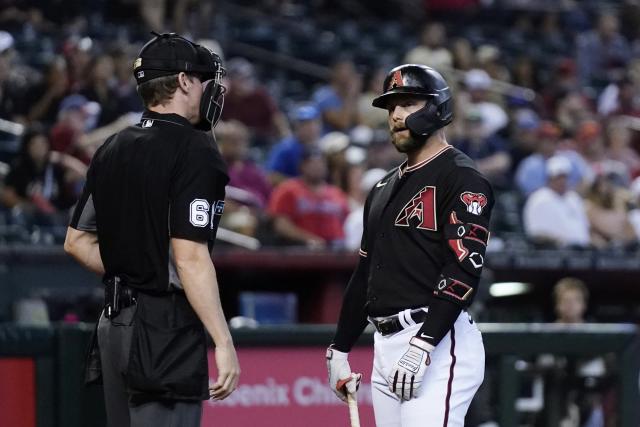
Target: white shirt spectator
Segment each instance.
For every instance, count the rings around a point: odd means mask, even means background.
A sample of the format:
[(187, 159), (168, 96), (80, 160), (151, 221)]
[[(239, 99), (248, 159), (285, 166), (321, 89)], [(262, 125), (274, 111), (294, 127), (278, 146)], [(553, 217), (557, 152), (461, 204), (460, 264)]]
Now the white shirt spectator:
[[(345, 246), (347, 250), (356, 250), (360, 248), (364, 222), (364, 205), (363, 205), (351, 211), (344, 222)], [(363, 174), (360, 184), (360, 189), (364, 194), (368, 194), (370, 191), (387, 173), (384, 169), (375, 168), (367, 171)]]
[(584, 202), (579, 194), (573, 191), (568, 191), (563, 194), (558, 193), (547, 187), (543, 187), (531, 194), (524, 207), (524, 225), (527, 236), (534, 238), (543, 238), (555, 240), (560, 246), (586, 246), (590, 245), (589, 224), (586, 214)]

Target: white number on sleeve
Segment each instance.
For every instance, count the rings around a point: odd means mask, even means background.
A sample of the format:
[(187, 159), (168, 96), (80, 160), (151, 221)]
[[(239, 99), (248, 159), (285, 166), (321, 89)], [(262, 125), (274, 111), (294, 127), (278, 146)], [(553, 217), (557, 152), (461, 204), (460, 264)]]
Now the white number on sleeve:
[(209, 223), (209, 212), (210, 206), (207, 200), (201, 199), (195, 199), (191, 202), (190, 207), (189, 220), (191, 224), (197, 227), (206, 227)]

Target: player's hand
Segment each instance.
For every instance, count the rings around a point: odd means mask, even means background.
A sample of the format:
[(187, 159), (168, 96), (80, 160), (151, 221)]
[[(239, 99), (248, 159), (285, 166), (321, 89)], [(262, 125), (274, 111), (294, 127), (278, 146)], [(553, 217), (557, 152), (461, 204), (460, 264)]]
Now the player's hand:
[(418, 388), (420, 387), (424, 374), (430, 362), (430, 353), (434, 350), (434, 346), (417, 337), (411, 338), (409, 348), (399, 360), (396, 366), (388, 378), (389, 389), (399, 397), (401, 401), (410, 399), (416, 397)]
[(341, 352), (330, 347), (326, 351), (327, 366), (329, 379), (329, 386), (336, 396), (347, 403), (347, 393), (355, 395), (358, 389), (361, 380), (362, 374), (352, 372), (347, 359), (348, 353)]
[(232, 344), (227, 346), (216, 346), (215, 351), (215, 358), (218, 375), (216, 382), (209, 388), (210, 397), (214, 400), (222, 400), (229, 396), (237, 387), (240, 371), (239, 363), (235, 349)]

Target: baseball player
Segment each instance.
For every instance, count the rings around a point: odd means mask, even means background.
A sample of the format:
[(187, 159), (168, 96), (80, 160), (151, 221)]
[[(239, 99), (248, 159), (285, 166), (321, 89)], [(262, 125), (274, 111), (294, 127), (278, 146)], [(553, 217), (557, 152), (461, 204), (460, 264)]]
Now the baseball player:
[(488, 227), (493, 201), (492, 189), (468, 157), (447, 143), (443, 128), (453, 120), (451, 92), (444, 78), (433, 69), (422, 65), (408, 64), (391, 69), (384, 82), (383, 94), (373, 100), (373, 107), (387, 109), (392, 142), (398, 151), (407, 154), (407, 161), (391, 171), (374, 186), (367, 199), (364, 212), (364, 225), (359, 262), (346, 290), (335, 337), (326, 354), (330, 386), (341, 399), (356, 391), (360, 376), (351, 372), (347, 354), (369, 321), (375, 328), (374, 364), (372, 374), (373, 404), (378, 427), (463, 426), (468, 407), (484, 376), (484, 348), (480, 332), (466, 310), (474, 298), (483, 264), (489, 232)]
[[(219, 57), (209, 50), (173, 33), (158, 34), (142, 48), (133, 69), (138, 91), (147, 109), (138, 125), (129, 127), (108, 138), (93, 157), (83, 193), (74, 211), (65, 242), (65, 250), (86, 267), (102, 276), (105, 290), (105, 305), (97, 327), (97, 349), (94, 340), (88, 372), (100, 372), (104, 389), (108, 426), (200, 427), (203, 399), (225, 399), (236, 389), (239, 373), (237, 356), (221, 305), (215, 271), (210, 252), (224, 207), (225, 189), (228, 179), (226, 167), (210, 131), (221, 113), (224, 89), (221, 83), (224, 71)], [(209, 388), (205, 330), (213, 337), (218, 380)]]

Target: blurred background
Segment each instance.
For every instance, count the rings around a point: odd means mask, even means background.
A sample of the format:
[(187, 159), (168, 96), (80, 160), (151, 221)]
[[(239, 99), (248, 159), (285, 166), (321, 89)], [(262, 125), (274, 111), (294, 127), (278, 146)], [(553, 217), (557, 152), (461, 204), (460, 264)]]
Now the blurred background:
[[(175, 31), (213, 49), (225, 59), (227, 92), (222, 119), (215, 133), (230, 174), (226, 205), (213, 257), (219, 276), (224, 307), (240, 349), (241, 362), (252, 359), (234, 399), (222, 405), (206, 405), (204, 426), (216, 419), (230, 419), (218, 425), (347, 425), (346, 411), (326, 388), (323, 356), (339, 312), (342, 292), (357, 260), (364, 200), (370, 188), (403, 159), (389, 142), (385, 111), (370, 107), (389, 68), (407, 62), (430, 65), (445, 75), (454, 92), (456, 119), (447, 130), (448, 141), (471, 157), (494, 186), (497, 198), (481, 291), (471, 310), (483, 329), (489, 357), (486, 379), (467, 417), (467, 426), (639, 426), (637, 323), (640, 311), (640, 0), (323, 0), (207, 1), (185, 0), (0, 0), (0, 426), (103, 426), (99, 388), (86, 393), (80, 387), (84, 346), (103, 303), (100, 281), (63, 254), (62, 246), (70, 211), (80, 193), (91, 156), (107, 136), (139, 121), (142, 109), (132, 74), (132, 62), (152, 31)], [(366, 333), (356, 356), (368, 374), (371, 334)], [(366, 385), (360, 398), (364, 418), (373, 426)], [(282, 411), (298, 411), (302, 421), (282, 421)]]

